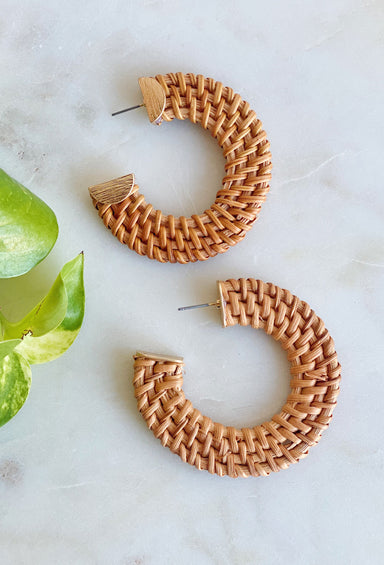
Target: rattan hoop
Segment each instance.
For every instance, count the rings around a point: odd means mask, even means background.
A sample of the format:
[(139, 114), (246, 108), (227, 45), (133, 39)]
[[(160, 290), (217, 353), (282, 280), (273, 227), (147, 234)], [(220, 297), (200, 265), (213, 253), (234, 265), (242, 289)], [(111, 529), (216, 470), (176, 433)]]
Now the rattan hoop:
[(280, 413), (273, 416), (271, 420), (255, 427), (239, 429), (214, 422), (208, 417), (201, 414), (185, 396), (183, 390), (182, 361), (145, 354), (136, 354), (134, 365), (134, 388), (139, 410), (149, 427), (162, 444), (180, 456), (182, 460), (201, 470), (207, 470), (220, 476), (228, 475), (232, 477), (264, 476), (287, 468), (306, 456), (310, 447), (318, 443), (324, 430), (328, 427), (338, 398), (341, 367), (338, 362), (333, 341), (323, 322), (306, 303), (287, 291), (272, 284), (252, 279), (231, 280), (219, 283), (222, 297), (223, 320), (224, 326), (247, 325), (262, 329), (280, 343), (287, 354), (291, 367), (291, 391)]
[(160, 117), (165, 121), (188, 119), (208, 130), (222, 148), (226, 162), (222, 188), (217, 192), (215, 202), (204, 213), (187, 218), (164, 214), (145, 201), (136, 183), (126, 199), (117, 204), (103, 203), (92, 197), (95, 206), (106, 227), (123, 243), (138, 253), (161, 262), (184, 263), (207, 259), (225, 251), (242, 240), (255, 222), (268, 192), (272, 166), (270, 148), (261, 122), (243, 99), (231, 89), (212, 79), (192, 74), (172, 73), (163, 76), (159, 74), (156, 78), (166, 95), (165, 109)]

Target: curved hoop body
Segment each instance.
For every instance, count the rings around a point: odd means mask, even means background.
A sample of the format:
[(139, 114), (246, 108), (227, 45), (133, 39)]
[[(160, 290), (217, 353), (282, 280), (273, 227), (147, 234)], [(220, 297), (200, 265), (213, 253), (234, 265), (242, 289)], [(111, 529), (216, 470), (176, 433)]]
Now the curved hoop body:
[(208, 417), (201, 414), (185, 396), (183, 391), (182, 362), (178, 360), (166, 360), (153, 356), (136, 354), (134, 366), (134, 385), (138, 408), (149, 427), (162, 444), (181, 457), (183, 461), (209, 472), (234, 477), (265, 476), (283, 469), (305, 457), (310, 447), (318, 443), (323, 432), (328, 426), (338, 397), (341, 367), (338, 362), (333, 341), (323, 322), (308, 305), (289, 292), (274, 285), (253, 279), (221, 281), (225, 325), (250, 325), (255, 328), (261, 328), (281, 344), (291, 364), (291, 391), (280, 413), (273, 416), (271, 420), (255, 427), (238, 429), (214, 422)]
[(93, 198), (93, 202), (105, 224), (119, 240), (141, 255), (163, 262), (184, 263), (207, 259), (225, 251), (242, 240), (253, 225), (268, 192), (271, 168), (271, 156), (265, 131), (255, 113), (243, 99), (230, 88), (202, 75), (177, 73), (155, 76), (166, 95), (165, 109), (162, 115), (164, 121), (189, 119), (207, 129), (223, 149), (226, 173), (213, 205), (203, 213), (189, 218), (164, 215), (147, 203), (136, 184), (126, 199), (116, 205), (104, 204)]

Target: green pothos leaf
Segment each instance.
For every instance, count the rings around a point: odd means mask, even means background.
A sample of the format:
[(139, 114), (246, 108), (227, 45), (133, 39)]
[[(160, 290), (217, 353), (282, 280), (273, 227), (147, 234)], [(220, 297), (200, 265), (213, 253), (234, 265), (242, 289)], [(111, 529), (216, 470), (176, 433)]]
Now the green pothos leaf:
[(7, 422), (18, 412), (23, 405), (28, 395), (31, 383), (31, 369), (29, 364), (21, 354), (14, 351), (0, 360), (0, 427)]
[(67, 310), (68, 299), (61, 273), (60, 273), (47, 295), (36, 305), (26, 317), (19, 322), (15, 323), (10, 323), (2, 317), (3, 335), (3, 340), (9, 339), (22, 338), (29, 335), (38, 337), (45, 334), (58, 326), (63, 319)]
[[(58, 317), (56, 311), (52, 311), (51, 328), (45, 333), (30, 333), (19, 327), (22, 332), (22, 340), (15, 351), (19, 352), (32, 364), (48, 362), (58, 357), (66, 351), (74, 341), (80, 330), (84, 314), (85, 297), (84, 292), (83, 275), (84, 255), (80, 254), (63, 267), (48, 296), (53, 290), (57, 300), (57, 306), (62, 314), (60, 320), (56, 324)], [(63, 293), (65, 296), (65, 312), (61, 311)], [(48, 327), (47, 317), (45, 317), (45, 327)], [(53, 297), (50, 297), (50, 304), (54, 304)]]
[(52, 248), (57, 238), (58, 232), (58, 226), (55, 214), (42, 200), (0, 169), (0, 278), (5, 278), (18, 276), (27, 272), (46, 257)]
[(4, 425), (20, 410), (28, 395), (31, 383), (31, 372), (30, 363), (41, 363), (52, 360), (62, 354), (72, 344), (80, 329), (84, 314), (84, 301), (83, 268), (84, 258), (82, 253), (64, 266), (51, 289), (47, 295), (22, 321), (11, 325), (0, 312), (0, 426)]

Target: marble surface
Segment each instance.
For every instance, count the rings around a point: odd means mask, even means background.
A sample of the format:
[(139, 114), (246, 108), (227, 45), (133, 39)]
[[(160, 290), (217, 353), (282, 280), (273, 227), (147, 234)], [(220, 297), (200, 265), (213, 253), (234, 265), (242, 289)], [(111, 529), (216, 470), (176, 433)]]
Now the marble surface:
[[(0, 564), (94, 565), (231, 564), (378, 564), (384, 561), (383, 447), (380, 438), (383, 408), (383, 277), (384, 273), (383, 194), (383, 105), (384, 7), (381, 1), (267, 2), (85, 1), (54, 2), (2, 0), (0, 20), (0, 166), (39, 195), (57, 212), (60, 237), (51, 255), (35, 270), (18, 280), (0, 281), (0, 304), (10, 317), (18, 317), (45, 293), (63, 263), (84, 249), (86, 260), (86, 315), (82, 331), (72, 348), (60, 360), (33, 368), (33, 382), (29, 398), (20, 413), (0, 431)], [(283, 351), (269, 337), (246, 328), (221, 329), (216, 311), (177, 312), (177, 306), (216, 299), (215, 279), (252, 275), (288, 288), (315, 308), (333, 335), (343, 369), (342, 391), (332, 424), (306, 460), (266, 479), (231, 480), (200, 473), (163, 448), (146, 427), (135, 407), (132, 386), (132, 355), (138, 348), (185, 356), (185, 391), (195, 405), (213, 418), (239, 426), (259, 424), (280, 408), (288, 392), (289, 370)], [(111, 119), (110, 112), (140, 102), (137, 77), (180, 70), (210, 75), (241, 94), (261, 117), (271, 143), (274, 167), (271, 191), (257, 224), (240, 245), (214, 260), (188, 266), (156, 264), (129, 251), (107, 232), (93, 210), (86, 187), (133, 171), (147, 199), (165, 212), (187, 215), (204, 210), (211, 202), (223, 176), (223, 157), (213, 138), (187, 122), (151, 127), (143, 109)]]

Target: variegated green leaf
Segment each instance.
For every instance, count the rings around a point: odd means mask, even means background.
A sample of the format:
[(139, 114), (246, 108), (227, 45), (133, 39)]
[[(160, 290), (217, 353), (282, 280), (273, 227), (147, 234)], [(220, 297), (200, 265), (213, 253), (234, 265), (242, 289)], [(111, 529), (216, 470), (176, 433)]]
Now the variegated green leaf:
[(21, 338), (28, 335), (37, 337), (43, 335), (56, 328), (63, 320), (67, 310), (68, 299), (61, 272), (48, 293), (26, 317), (19, 322), (15, 323), (10, 323), (2, 317), (3, 337), (4, 340), (8, 339)]
[(22, 185), (13, 179), (0, 168), (0, 278), (5, 278), (17, 276), (26, 273), (42, 260), (51, 250), (57, 238), (58, 228), (56, 217), (53, 211), (39, 198)]
[(0, 426), (4, 425), (18, 412), (23, 405), (28, 395), (31, 383), (31, 369), (29, 363), (19, 354), (14, 351), (0, 360)]
[(84, 294), (83, 273), (84, 256), (81, 254), (74, 259), (66, 264), (62, 269), (59, 276), (66, 293), (67, 299), (67, 305), (65, 314), (60, 324), (56, 327), (45, 334), (40, 336), (26, 335), (17, 347), (17, 351), (21, 353), (31, 364), (42, 363), (55, 359), (67, 350), (74, 341), (80, 330), (84, 314), (84, 308), (85, 298)]

